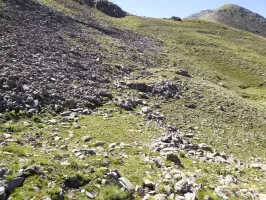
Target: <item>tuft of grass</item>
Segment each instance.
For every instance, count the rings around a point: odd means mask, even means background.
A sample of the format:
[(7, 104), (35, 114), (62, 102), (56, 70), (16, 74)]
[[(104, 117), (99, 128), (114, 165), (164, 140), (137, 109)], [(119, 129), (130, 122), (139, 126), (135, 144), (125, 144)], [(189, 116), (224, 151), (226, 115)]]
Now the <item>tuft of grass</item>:
[(7, 123), (9, 124), (6, 124), (4, 128), (5, 128), (6, 131), (12, 133), (21, 131), (20, 130), (20, 128), (15, 124)]
[(6, 7), (6, 4), (1, 0), (0, 1), (0, 9), (2, 9)]
[(8, 152), (13, 153), (19, 156), (25, 156), (26, 154), (26, 152), (24, 148), (22, 147), (10, 146), (6, 146), (4, 147), (3, 147), (2, 151), (4, 151)]
[(37, 123), (40, 123), (41, 121), (41, 119), (38, 115), (34, 115), (32, 118), (33, 121)]
[(126, 191), (121, 190), (117, 185), (110, 184), (112, 185), (109, 185), (102, 187), (99, 194), (97, 199), (100, 200), (129, 200), (134, 198)]
[(203, 199), (207, 196), (208, 196), (210, 200), (223, 200), (216, 195), (214, 193), (212, 190), (199, 190), (197, 194), (197, 198), (199, 199)]
[(179, 155), (181, 158), (185, 158), (186, 157), (184, 152), (182, 150), (179, 154)]
[(72, 10), (68, 8), (63, 4), (58, 2), (59, 1), (53, 0), (39, 0), (41, 3), (45, 5), (62, 13), (68, 16), (69, 16), (73, 17), (75, 14), (76, 13)]

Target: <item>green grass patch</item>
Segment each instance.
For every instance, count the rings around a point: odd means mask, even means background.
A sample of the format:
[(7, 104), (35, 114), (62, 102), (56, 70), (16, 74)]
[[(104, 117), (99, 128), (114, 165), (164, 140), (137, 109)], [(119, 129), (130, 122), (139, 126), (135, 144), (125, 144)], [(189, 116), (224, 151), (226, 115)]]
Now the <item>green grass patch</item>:
[(13, 153), (19, 156), (25, 156), (26, 154), (26, 152), (24, 148), (22, 147), (10, 146), (6, 146), (2, 148), (2, 151), (4, 151), (8, 152)]
[(133, 198), (128, 192), (121, 190), (118, 186), (114, 185), (109, 185), (102, 187), (100, 191), (99, 196), (95, 199), (100, 200), (123, 200), (127, 199), (128, 200), (132, 199), (133, 200)]
[[(41, 3), (45, 5), (62, 13), (69, 16), (73, 17), (75, 14), (75, 12), (69, 8), (64, 5), (64, 4), (59, 1), (53, 0), (40, 0)], [(63, 2), (65, 2), (64, 0)]]

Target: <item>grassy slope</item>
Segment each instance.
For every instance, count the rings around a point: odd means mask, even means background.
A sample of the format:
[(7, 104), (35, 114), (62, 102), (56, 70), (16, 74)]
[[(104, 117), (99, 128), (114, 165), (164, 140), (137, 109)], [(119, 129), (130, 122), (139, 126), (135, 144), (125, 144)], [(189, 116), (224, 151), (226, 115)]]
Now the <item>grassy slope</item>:
[[(162, 41), (164, 45), (164, 52), (167, 56), (168, 60), (165, 65), (170, 65), (168, 78), (173, 79), (172, 73), (177, 69), (188, 69), (195, 78), (187, 83), (188, 87), (196, 89), (196, 92), (205, 96), (203, 100), (196, 98), (191, 100), (198, 101), (201, 106), (197, 109), (192, 111), (183, 107), (183, 102), (167, 103), (164, 108), (169, 121), (175, 124), (181, 125), (182, 123), (193, 124), (200, 127), (202, 134), (199, 136), (205, 138), (201, 141), (211, 144), (216, 148), (232, 153), (243, 158), (248, 158), (251, 156), (265, 156), (264, 147), (258, 144), (265, 140), (264, 106), (265, 98), (264, 74), (266, 69), (266, 61), (265, 57), (266, 53), (266, 39), (249, 33), (244, 31), (236, 30), (220, 24), (199, 20), (190, 20), (182, 22), (175, 22), (171, 20), (157, 19), (130, 16), (123, 19), (110, 19), (117, 27), (129, 29), (145, 35), (150, 35)], [(217, 111), (218, 105), (228, 105), (227, 113)], [(222, 87), (216, 83), (223, 83), (226, 88)], [(247, 155), (245, 148), (251, 149)], [(242, 138), (248, 136), (247, 141)], [(176, 115), (176, 110), (181, 113)], [(183, 119), (189, 119), (185, 123)], [(217, 136), (214, 132), (220, 132)]]
[[(144, 69), (154, 72), (153, 76), (139, 80), (144, 82), (155, 82), (162, 79), (168, 79), (175, 80), (174, 72), (178, 69), (187, 69), (195, 77), (191, 79), (180, 77), (180, 82), (175, 82), (193, 89), (183, 96), (196, 96), (192, 98), (162, 102), (152, 98), (153, 103), (160, 103), (167, 122), (179, 126), (182, 131), (187, 132), (190, 126), (198, 127), (198, 131), (194, 133), (201, 142), (205, 142), (220, 150), (235, 154), (239, 157), (247, 159), (252, 156), (265, 157), (264, 146), (265, 140), (264, 110), (265, 91), (263, 74), (266, 69), (266, 39), (243, 31), (235, 30), (219, 24), (198, 20), (176, 22), (169, 20), (146, 18), (131, 16), (121, 19), (114, 19), (106, 16), (94, 10), (92, 14), (103, 24), (111, 25), (123, 29), (128, 29), (146, 36), (152, 36), (163, 42), (162, 52), (155, 55), (149, 49), (139, 56), (151, 61), (156, 68)], [(31, 144), (24, 143), (23, 148), (19, 144), (11, 143), (9, 148), (2, 149), (0, 156), (11, 169), (16, 170), (21, 168), (21, 159), (27, 166), (38, 165), (50, 172), (46, 179), (37, 176), (27, 179), (23, 187), (15, 190), (12, 196), (16, 199), (35, 197), (40, 198), (46, 195), (56, 198), (60, 185), (65, 178), (74, 175), (79, 171), (83, 178), (93, 180), (90, 184), (83, 187), (87, 190), (97, 190), (97, 178), (102, 178), (105, 172), (100, 169), (103, 165), (102, 160), (109, 160), (112, 169), (116, 168), (135, 185), (141, 183), (147, 172), (151, 173), (152, 179), (156, 181), (158, 175), (156, 170), (150, 169), (150, 165), (143, 161), (142, 153), (153, 154), (142, 144), (159, 134), (160, 130), (152, 126), (146, 127), (144, 119), (131, 113), (121, 113), (115, 109), (114, 113), (106, 120), (104, 116), (88, 116), (78, 121), (82, 129), (74, 129), (72, 123), (50, 125), (48, 122), (43, 125), (27, 120), (33, 126), (29, 128), (23, 128), (24, 120), (17, 122), (11, 122), (2, 125), (0, 132), (6, 132), (7, 127), (13, 131), (12, 137), (23, 141), (22, 135), (26, 133), (32, 137), (36, 137), (40, 144), (46, 143), (50, 149), (48, 153), (39, 148), (34, 150)], [(101, 47), (100, 52), (108, 63), (114, 64), (118, 62), (127, 65), (137, 65), (136, 69), (132, 74), (137, 75), (142, 72), (141, 62), (134, 63), (134, 59), (128, 57), (129, 53), (136, 55), (133, 49), (127, 50), (122, 50), (117, 47), (125, 44), (109, 35), (93, 34)], [(202, 170), (202, 177), (196, 181), (208, 189), (199, 193), (199, 199), (203, 198), (205, 194), (213, 195), (209, 185), (218, 186), (218, 175), (236, 174), (233, 168), (228, 170), (227, 166), (204, 163), (193, 164), (191, 159), (183, 158), (182, 161), (187, 171)], [(111, 142), (123, 142), (130, 143), (133, 148), (125, 148), (123, 153), (130, 157), (123, 164), (116, 158), (121, 156), (121, 152), (111, 152), (115, 155), (108, 158), (101, 156), (86, 157), (82, 162), (72, 155), (71, 150), (83, 145), (93, 148), (93, 143), (97, 140), (105, 142), (105, 150)], [(239, 188), (253, 188), (265, 192), (265, 182), (255, 182), (256, 175), (263, 178), (264, 174), (254, 170), (246, 170), (239, 178)], [(61, 2), (67, 5), (68, 1), (41, 0), (41, 2), (56, 9), (69, 16), (74, 16), (78, 10), (65, 6)], [(73, 131), (74, 139), (66, 142), (69, 150), (61, 150), (52, 146), (66, 144), (61, 140), (69, 136), (69, 131)], [(71, 45), (79, 46), (90, 51), (100, 51), (89, 46), (84, 46), (80, 41), (66, 38)], [(199, 102), (199, 107), (195, 110), (187, 109), (183, 105), (187, 99)], [(215, 110), (220, 104), (229, 105), (230, 111), (225, 113)], [(87, 144), (80, 142), (84, 135), (90, 135), (93, 139)], [(76, 198), (85, 199), (84, 193), (79, 191), (75, 191)], [(55, 143), (53, 138), (54, 132), (58, 132), (61, 139)], [(88, 165), (97, 168), (96, 173), (88, 173)], [(61, 167), (59, 163), (69, 161), (69, 166)], [(42, 189), (36, 193), (31, 186), (38, 186)], [(13, 153), (12, 159), (4, 153), (5, 150)], [(83, 31), (87, 31), (90, 35), (92, 30), (84, 27)], [(103, 114), (114, 108), (102, 109)], [(206, 97), (201, 100), (198, 98), (202, 93)], [(47, 187), (48, 182), (53, 182), (52, 187)], [(219, 82), (223, 83), (227, 88), (219, 86)], [(142, 145), (138, 147), (135, 141), (139, 141)], [(235, 143), (239, 143), (241, 147), (235, 146)], [(243, 100), (242, 96), (249, 97)], [(212, 199), (218, 199), (215, 195)]]
[[(159, 130), (152, 126), (146, 126), (142, 117), (136, 116), (130, 113), (125, 112), (121, 112), (115, 108), (106, 107), (99, 110), (99, 112), (112, 111), (112, 114), (101, 116), (94, 116), (80, 117), (79, 124), (79, 128), (75, 127), (75, 123), (50, 123), (51, 116), (42, 115), (42, 119), (41, 123), (37, 123), (32, 120), (22, 120), (14, 122), (10, 121), (0, 126), (0, 132), (7, 132), (12, 133), (12, 139), (23, 142), (19, 144), (11, 143), (0, 151), (0, 157), (10, 169), (14, 170), (13, 174), (9, 175), (9, 178), (18, 174), (14, 171), (22, 168), (21, 164), (28, 166), (35, 165), (39, 166), (47, 172), (45, 178), (38, 176), (31, 177), (26, 180), (23, 187), (16, 189), (12, 194), (13, 199), (29, 199), (33, 197), (40, 199), (46, 195), (52, 196), (55, 200), (59, 189), (64, 180), (68, 177), (73, 177), (77, 174), (81, 176), (83, 180), (91, 180), (90, 183), (83, 187), (88, 191), (92, 190), (97, 191), (96, 185), (98, 184), (97, 178), (103, 178), (106, 172), (104, 161), (110, 162), (109, 169), (117, 169), (122, 175), (127, 177), (134, 185), (141, 184), (146, 171), (150, 171), (151, 177), (156, 180), (158, 175), (156, 170), (151, 171), (149, 165), (145, 164), (143, 153), (150, 153), (148, 149), (142, 145), (144, 142), (148, 141), (157, 134)], [(96, 156), (86, 156), (81, 160), (71, 153), (73, 149), (85, 149), (83, 148), (95, 149), (98, 155)], [(100, 141), (104, 143), (103, 147), (95, 147), (93, 143)], [(83, 193), (77, 193), (74, 197), (81, 199), (86, 198)], [(110, 143), (118, 143), (117, 148), (107, 149)], [(92, 139), (88, 142), (83, 142), (82, 138), (89, 135)], [(39, 187), (39, 191), (34, 191), (32, 187)], [(73, 138), (65, 140), (71, 134), (73, 134)], [(48, 182), (53, 183), (51, 187), (47, 187)], [(29, 143), (24, 138), (32, 138)], [(60, 140), (55, 140), (56, 135), (60, 137)], [(5, 152), (9, 152), (12, 156), (7, 156)], [(96, 172), (89, 172), (92, 168)], [(118, 146), (124, 142), (124, 146)], [(66, 148), (59, 148), (62, 146), (66, 146)], [(104, 153), (110, 156), (105, 157)], [(24, 126), (27, 122), (27, 127)], [(66, 165), (61, 163), (67, 163)]]
[(135, 17), (129, 17), (122, 19), (111, 19), (121, 27), (127, 28), (145, 34), (151, 35), (163, 41), (165, 45), (165, 50), (168, 54), (169, 59), (173, 62), (177, 62), (177, 58), (183, 60), (180, 65), (183, 67), (188, 67), (196, 73), (200, 73), (208, 77), (212, 80), (216, 75), (220, 76), (233, 90), (240, 91), (237, 86), (258, 86), (264, 81), (259, 73), (265, 71), (266, 61), (265, 57), (266, 53), (265, 49), (266, 39), (243, 31), (236, 30), (220, 24), (198, 20), (190, 20), (182, 22), (176, 22), (169, 20), (147, 18)]

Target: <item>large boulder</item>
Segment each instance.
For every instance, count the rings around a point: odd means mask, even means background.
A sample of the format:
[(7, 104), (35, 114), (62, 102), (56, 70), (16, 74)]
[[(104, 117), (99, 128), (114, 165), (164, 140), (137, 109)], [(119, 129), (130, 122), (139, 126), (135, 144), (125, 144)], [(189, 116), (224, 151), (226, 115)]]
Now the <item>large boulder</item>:
[(96, 8), (107, 15), (111, 16), (112, 17), (121, 18), (126, 16), (127, 14), (126, 12), (122, 10), (119, 6), (108, 0), (74, 0), (77, 2), (81, 4), (86, 4), (90, 6), (90, 7), (94, 7)]
[(5, 187), (0, 186), (0, 199), (1, 199), (5, 200), (6, 198)]
[(126, 16), (126, 12), (122, 10), (119, 6), (107, 0), (96, 0), (95, 2), (95, 6), (97, 9), (101, 11), (107, 15), (118, 18), (121, 18)]

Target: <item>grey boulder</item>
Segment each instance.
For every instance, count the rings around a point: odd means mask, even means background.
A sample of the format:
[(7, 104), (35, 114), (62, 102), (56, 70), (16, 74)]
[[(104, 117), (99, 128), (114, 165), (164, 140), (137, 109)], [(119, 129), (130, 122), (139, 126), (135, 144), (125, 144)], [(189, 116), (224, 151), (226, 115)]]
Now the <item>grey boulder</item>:
[(120, 177), (122, 178), (119, 178), (119, 184), (128, 191), (133, 191), (134, 189), (132, 184), (129, 180), (124, 177)]
[(0, 187), (0, 200), (5, 200), (6, 198), (5, 188), (4, 187)]
[(158, 194), (154, 196), (154, 200), (167, 200), (168, 198), (166, 194)]
[(174, 187), (177, 193), (180, 194), (185, 194), (191, 192), (192, 192), (193, 186), (194, 185), (190, 184), (187, 180), (180, 180), (180, 181), (176, 183)]
[(25, 179), (26, 178), (21, 177), (17, 177), (11, 180), (6, 182), (6, 186), (8, 187), (4, 188), (7, 190), (5, 191), (9, 191), (18, 187), (22, 185), (22, 184)]

